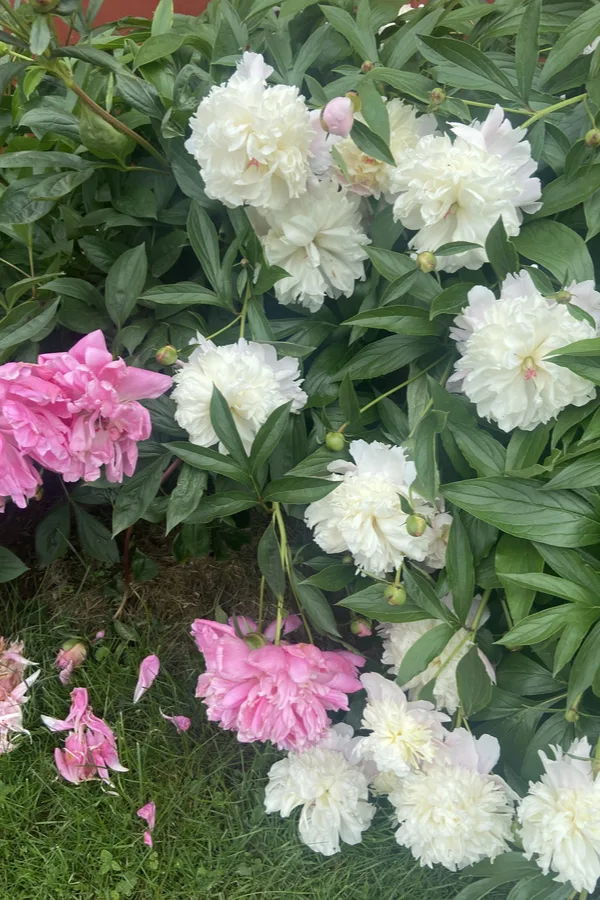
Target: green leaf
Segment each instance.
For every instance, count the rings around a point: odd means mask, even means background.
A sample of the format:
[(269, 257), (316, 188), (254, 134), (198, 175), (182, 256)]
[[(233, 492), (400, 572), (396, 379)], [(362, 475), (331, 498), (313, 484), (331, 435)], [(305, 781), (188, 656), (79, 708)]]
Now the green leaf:
[(289, 421), (291, 409), (291, 401), (275, 409), (260, 428), (253, 442), (250, 458), (251, 470), (255, 474), (266, 464), (273, 452), (277, 447), (285, 432)]
[(576, 619), (579, 613), (579, 609), (570, 604), (565, 604), (540, 611), (523, 619), (513, 628), (496, 642), (500, 644), (517, 646), (535, 644), (550, 638), (568, 624)]
[(579, 490), (584, 488), (600, 486), (600, 450), (581, 457), (575, 460), (557, 472), (545, 486), (546, 489), (553, 490), (571, 488)]
[(521, 574), (504, 574), (503, 580), (531, 589), (587, 606), (594, 606), (597, 602), (597, 596), (574, 582), (543, 573), (528, 572)]
[(217, 387), (213, 385), (210, 407), (210, 416), (212, 425), (217, 436), (236, 462), (245, 470), (248, 466), (248, 457), (227, 401)]
[(35, 532), (35, 546), (38, 565), (46, 567), (65, 554), (69, 546), (68, 541), (70, 530), (70, 508), (69, 503), (61, 503), (50, 511), (38, 525)]
[[(386, 41), (382, 50), (382, 59), (391, 70), (402, 70), (408, 61), (417, 51), (415, 35), (427, 35), (431, 33), (443, 13), (443, 9), (437, 9), (420, 16), (412, 14), (408, 23), (402, 27)], [(406, 72), (398, 72), (399, 76)]]
[(524, 431), (517, 429), (513, 430), (506, 452), (506, 472), (516, 472), (527, 469), (537, 463), (547, 443), (551, 426), (547, 425), (539, 425), (532, 431)]
[(31, 188), (39, 183), (40, 178), (17, 179), (7, 186), (0, 197), (0, 221), (11, 225), (30, 224), (39, 220), (52, 209), (55, 201), (43, 200), (34, 200), (29, 195)]
[(286, 581), (281, 559), (281, 549), (272, 522), (264, 532), (258, 544), (257, 557), (259, 568), (267, 583), (277, 598), (282, 598), (285, 590)]
[(322, 5), (320, 8), (324, 16), (337, 32), (343, 35), (351, 46), (356, 51), (363, 61), (370, 61), (374, 62), (378, 60), (377, 44), (371, 31), (361, 29), (352, 17), (344, 10), (331, 6)]
[(209, 496), (204, 495), (196, 511), (188, 517), (186, 524), (207, 524), (218, 518), (224, 518), (253, 507), (257, 502), (255, 497), (248, 493), (233, 490), (225, 492), (220, 492)]
[(455, 510), (448, 538), (446, 557), (446, 571), (450, 589), (453, 599), (453, 605), (460, 622), (465, 623), (473, 600), (475, 581), (473, 556), (468, 538), (459, 512)]
[(463, 713), (467, 718), (487, 706), (491, 699), (492, 693), (492, 683), (483, 662), (480, 657), (477, 647), (473, 646), (457, 665), (456, 673), (457, 687)]
[(171, 55), (179, 49), (183, 43), (183, 35), (173, 32), (168, 33), (158, 34), (152, 36), (143, 43), (135, 57), (134, 67), (138, 68), (163, 58)]
[[(516, 96), (515, 87), (506, 76), (489, 58), (485, 53), (471, 44), (445, 37), (437, 38), (422, 36), (419, 42), (423, 44), (453, 64), (475, 75), (482, 77), (504, 89), (509, 95)], [(428, 58), (428, 54), (424, 51), (424, 55)]]
[(51, 34), (48, 22), (48, 17), (44, 15), (34, 15), (33, 22), (31, 28), (29, 44), (31, 52), (34, 56), (40, 56), (48, 48), (51, 38)]
[(439, 328), (428, 320), (427, 311), (420, 307), (402, 306), (386, 306), (379, 308), (362, 311), (345, 321), (343, 325), (358, 325), (362, 327), (382, 329), (396, 334), (425, 335), (434, 335), (439, 333)]
[(582, 281), (594, 279), (594, 266), (584, 240), (580, 235), (560, 222), (543, 220), (526, 224), (512, 241), (519, 254), (545, 267), (563, 284), (567, 283), (567, 279)]
[(189, 282), (181, 282), (173, 284), (165, 284), (157, 285), (144, 292), (140, 299), (150, 301), (158, 305), (187, 306), (198, 304), (213, 306), (229, 309), (228, 304), (208, 288)]
[(152, 36), (165, 34), (171, 31), (173, 24), (173, 0), (160, 0), (154, 12), (152, 19), (151, 32)]
[(465, 481), (444, 486), (441, 491), (448, 500), (476, 517), (514, 536), (562, 547), (578, 547), (598, 543), (600, 539), (600, 521), (597, 513), (588, 502), (573, 492), (567, 491), (546, 491), (525, 479), (491, 477)]
[(320, 478), (285, 476), (268, 484), (262, 495), (263, 500), (302, 504), (307, 504), (322, 499), (338, 486), (339, 482)]
[(0, 169), (25, 168), (63, 168), (79, 170), (83, 170), (94, 167), (94, 163), (76, 154), (49, 150), (45, 151), (23, 150), (25, 151), (8, 152), (0, 156)]
[(168, 456), (161, 456), (142, 469), (137, 471), (133, 476), (123, 483), (116, 497), (113, 512), (113, 537), (138, 521), (146, 511), (155, 497), (160, 486), (163, 472), (168, 461)]
[(371, 131), (380, 137), (389, 148), (390, 140), (390, 125), (388, 111), (385, 103), (374, 82), (364, 79), (359, 82), (358, 89), (358, 93), (361, 99), (362, 107), (362, 113), (367, 125)]
[(384, 587), (381, 583), (372, 585), (337, 602), (336, 606), (348, 608), (381, 622), (401, 622), (418, 621), (432, 617), (424, 613), (423, 609), (409, 602), (400, 607), (390, 605), (384, 598)]
[(392, 166), (396, 165), (394, 157), (386, 141), (366, 125), (355, 118), (350, 135), (357, 147), (368, 156), (386, 163)]
[(302, 609), (312, 625), (321, 633), (332, 635), (336, 637), (341, 637), (334, 617), (332, 608), (324, 595), (317, 587), (304, 583), (299, 579), (298, 574), (294, 571), (292, 578), (295, 592), (299, 598)]
[(442, 314), (449, 314), (454, 315), (461, 311), (463, 307), (467, 304), (469, 291), (473, 289), (473, 285), (464, 283), (457, 283), (439, 293), (433, 300), (430, 311), (430, 319), (433, 319)]
[(550, 874), (546, 875), (540, 873), (521, 881), (514, 886), (506, 900), (567, 900), (571, 894), (570, 885), (557, 885)]
[(596, 384), (600, 384), (600, 338), (592, 338), (578, 341), (555, 350), (548, 354), (546, 358), (553, 363), (567, 368), (584, 378)]
[(35, 200), (54, 200), (69, 194), (86, 181), (95, 173), (92, 167), (84, 170), (55, 174), (50, 176), (41, 181), (30, 190), (30, 197)]
[(55, 317), (59, 302), (58, 299), (41, 313), (22, 325), (17, 322), (15, 325), (6, 325), (0, 328), (0, 351), (6, 350), (17, 346), (26, 341), (32, 340), (48, 330)]
[(445, 244), (435, 250), (435, 257), (441, 257), (451, 255), (457, 255), (473, 249), (482, 249), (480, 244), (464, 241), (453, 241)]
[(219, 293), (221, 282), (221, 265), (218, 240), (216, 229), (206, 211), (197, 201), (192, 200), (187, 222), (187, 230), (192, 248), (201, 265), (203, 271), (215, 290)]
[(321, 589), (331, 591), (338, 591), (349, 585), (347, 584), (355, 578), (355, 570), (353, 566), (341, 564), (334, 564), (325, 568), (306, 579), (300, 583), (313, 585)]
[(434, 588), (429, 580), (420, 572), (416, 569), (403, 568), (403, 581), (408, 597), (419, 607), (424, 611), (426, 617), (438, 619), (451, 624), (454, 618), (450, 611), (438, 598)]
[(360, 405), (351, 379), (347, 373), (340, 386), (339, 400), (342, 413), (347, 423), (353, 428), (360, 418)]
[(515, 625), (528, 615), (533, 604), (536, 591), (518, 584), (511, 579), (504, 579), (506, 575), (539, 572), (543, 572), (544, 562), (532, 543), (506, 534), (499, 539), (495, 555), (495, 566), (496, 572), (505, 590), (509, 610)]
[(480, 476), (492, 476), (504, 473), (506, 462), (506, 449), (486, 431), (481, 428), (472, 427), (462, 423), (454, 425), (451, 417), (448, 426), (461, 452), (467, 461), (476, 471)]
[(118, 563), (120, 558), (118, 548), (109, 531), (100, 521), (86, 511), (78, 504), (73, 503), (78, 536), (82, 550), (94, 559), (107, 563)]
[(490, 263), (500, 281), (504, 280), (508, 274), (512, 274), (516, 273), (519, 267), (518, 255), (513, 245), (507, 236), (502, 217), (500, 217), (490, 231), (485, 242), (485, 248)]
[(167, 508), (166, 525), (166, 534), (183, 521), (196, 510), (201, 500), (207, 485), (207, 473), (184, 463), (179, 473), (177, 483), (170, 495)]
[(418, 478), (418, 493), (426, 499), (435, 500), (439, 492), (439, 476), (437, 464), (437, 435), (441, 433), (446, 425), (447, 413), (436, 410), (431, 410), (421, 417), (415, 429), (412, 445), (413, 449), (413, 456)]
[[(125, 102), (134, 109), (154, 119), (162, 119), (165, 111), (157, 91), (152, 85), (138, 77), (128, 74), (124, 71), (119, 71), (116, 75), (116, 82), (118, 92)], [(69, 47), (69, 56), (73, 48)]]
[(29, 569), (18, 557), (5, 547), (0, 547), (0, 583), (6, 583), (15, 579)]
[(377, 247), (369, 246), (365, 248), (368, 255), (375, 268), (381, 273), (386, 280), (393, 282), (410, 272), (414, 272), (416, 268), (415, 262), (407, 255)]
[(540, 21), (541, 0), (530, 0), (526, 5), (520, 27), (516, 35), (515, 50), (516, 58), (515, 58), (517, 81), (521, 97), (524, 103), (528, 102), (534, 76), (536, 71), (539, 45), (538, 38), (538, 32)]
[(576, 551), (536, 543), (535, 547), (546, 563), (559, 575), (584, 587), (593, 594), (600, 595), (600, 572), (589, 564), (590, 556), (585, 559)]
[(590, 166), (585, 165), (575, 176), (562, 175), (550, 182), (543, 188), (541, 199), (543, 206), (531, 217), (537, 219), (553, 216), (562, 211), (569, 209), (583, 202), (600, 188), (600, 163)]
[(586, 46), (593, 41), (596, 36), (600, 35), (600, 8), (592, 6), (570, 23), (553, 46), (543, 67), (538, 83), (540, 87), (561, 71), (574, 60), (581, 55)]
[(188, 442), (179, 441), (165, 444), (165, 448), (181, 459), (188, 465), (194, 468), (216, 474), (223, 475), (249, 487), (252, 487), (252, 481), (248, 472), (244, 470), (231, 458), (211, 449), (198, 446)]
[(553, 666), (553, 674), (555, 675), (560, 672), (570, 661), (577, 651), (590, 628), (598, 618), (598, 613), (596, 609), (580, 610), (576, 619), (565, 626), (561, 634), (556, 647)]
[(352, 380), (370, 379), (397, 371), (420, 357), (440, 347), (439, 342), (432, 338), (418, 338), (408, 335), (393, 335), (369, 344), (357, 353), (353, 360), (343, 369), (343, 374), (348, 373)]
[(434, 658), (440, 655), (455, 633), (450, 625), (442, 623), (425, 632), (408, 650), (404, 656), (400, 665), (396, 680), (400, 686), (404, 686), (416, 676), (425, 671)]
[(569, 678), (566, 703), (568, 709), (586, 689), (591, 686), (597, 671), (600, 666), (600, 623), (597, 623), (583, 642), (574, 660)]
[(111, 267), (106, 278), (105, 291), (106, 308), (113, 322), (119, 327), (125, 322), (133, 310), (143, 289), (147, 273), (147, 260), (144, 243), (124, 252)]

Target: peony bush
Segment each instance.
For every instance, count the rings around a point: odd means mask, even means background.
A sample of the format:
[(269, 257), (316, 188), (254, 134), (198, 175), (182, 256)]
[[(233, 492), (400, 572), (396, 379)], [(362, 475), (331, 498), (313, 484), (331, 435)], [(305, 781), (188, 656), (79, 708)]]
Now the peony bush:
[[(98, 29), (76, 0), (32, 1), (14, 8), (2, 3), (0, 261), (3, 315), (0, 325), (0, 496), (24, 508), (59, 480), (67, 497), (54, 501), (35, 533), (38, 564), (48, 566), (75, 541), (83, 553), (114, 569), (113, 588), (119, 617), (138, 580), (153, 576), (153, 565), (134, 545), (145, 522), (164, 523), (176, 560), (225, 552), (256, 533), (261, 585), (252, 619), (215, 604), (214, 619), (196, 619), (191, 632), (205, 664), (196, 691), (210, 719), (245, 742), (273, 744), (286, 754), (268, 771), (265, 813), (298, 816), (299, 840), (325, 856), (359, 842), (375, 815), (387, 815), (398, 840), (422, 866), (438, 865), (479, 878), (458, 896), (473, 900), (511, 882), (513, 900), (586, 900), (600, 878), (600, 397), (600, 303), (595, 264), (600, 251), (600, 6), (588, 0), (557, 4), (544, 0), (390, 2), (215, 0), (201, 18), (173, 15), (171, 0), (161, 0), (151, 21), (130, 18)], [(73, 783), (121, 771), (113, 732), (91, 712), (85, 688), (75, 688), (66, 720), (44, 719), (50, 729), (70, 732), (55, 757), (60, 774)], [(0, 750), (12, 749), (30, 684), (21, 645), (1, 643), (0, 657)], [(65, 685), (85, 660), (85, 648), (65, 647), (57, 662)], [(156, 677), (159, 659), (143, 660), (136, 702)], [(25, 566), (5, 548), (1, 580), (19, 576)], [(141, 808), (150, 847), (155, 809)], [(57, 38), (56, 16), (71, 23), (65, 42)], [(169, 716), (178, 731), (190, 728), (187, 717)]]

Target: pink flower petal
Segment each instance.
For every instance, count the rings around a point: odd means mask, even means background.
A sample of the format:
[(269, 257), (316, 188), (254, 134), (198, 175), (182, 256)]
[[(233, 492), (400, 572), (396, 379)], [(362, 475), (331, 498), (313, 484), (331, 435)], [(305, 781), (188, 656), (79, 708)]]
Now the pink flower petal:
[(191, 720), (186, 716), (180, 715), (170, 716), (165, 714), (161, 712), (161, 716), (167, 721), (171, 722), (176, 728), (179, 733), (188, 731), (191, 725)]
[(136, 815), (145, 821), (150, 829), (151, 830), (155, 827), (156, 815), (156, 807), (154, 802), (151, 801), (137, 811)]
[(153, 846), (153, 842), (152, 837), (150, 831), (146, 830), (143, 836), (143, 840), (144, 844), (150, 848), (154, 847)]
[(155, 655), (149, 655), (140, 663), (139, 675), (133, 698), (134, 704), (138, 702), (144, 694), (150, 687), (158, 674), (160, 667), (160, 659)]

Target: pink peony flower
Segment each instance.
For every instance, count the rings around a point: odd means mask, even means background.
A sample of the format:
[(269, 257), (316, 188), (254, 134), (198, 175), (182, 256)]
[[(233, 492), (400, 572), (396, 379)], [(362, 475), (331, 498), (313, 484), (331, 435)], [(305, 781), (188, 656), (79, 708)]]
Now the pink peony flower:
[(191, 720), (186, 716), (180, 715), (170, 716), (165, 714), (161, 712), (161, 716), (167, 721), (171, 722), (175, 727), (179, 733), (186, 732), (188, 731), (191, 725)]
[[(42, 354), (38, 361), (43, 373), (61, 391), (51, 410), (68, 423), (69, 431), (66, 446), (67, 453), (62, 462), (48, 461), (48, 467), (61, 473), (66, 481), (95, 480), (100, 476), (100, 466), (106, 465), (106, 478), (112, 482), (121, 482), (124, 474), (133, 475), (137, 461), (137, 443), (148, 438), (151, 430), (150, 416), (147, 410), (137, 401), (144, 398), (156, 398), (170, 388), (171, 378), (162, 374), (128, 366), (121, 358), (114, 360), (107, 348), (102, 332), (98, 330), (87, 335), (66, 352)], [(45, 456), (33, 447), (28, 452), (43, 465), (47, 464)]]
[(25, 679), (24, 674), (26, 667), (33, 664), (22, 656), (23, 644), (14, 642), (7, 646), (4, 638), (0, 637), (0, 755), (13, 750), (15, 746), (11, 734), (30, 734), (23, 726), (22, 706), (28, 701), (27, 693), (28, 687), (35, 681), (39, 674), (39, 670)]
[(26, 508), (27, 500), (35, 496), (38, 486), (42, 484), (39, 474), (28, 459), (21, 454), (10, 432), (4, 431), (0, 425), (0, 512), (4, 511), (6, 499), (10, 498), (21, 508)]
[(219, 722), (223, 729), (236, 731), (239, 742), (272, 741), (279, 749), (298, 750), (315, 745), (325, 734), (330, 724), (326, 710), (348, 710), (348, 694), (361, 689), (356, 668), (364, 664), (364, 658), (345, 651), (323, 651), (311, 644), (282, 642), (278, 646), (268, 643), (253, 650), (245, 640), (238, 637), (232, 626), (198, 618), (192, 625), (192, 635), (205, 658), (206, 672), (199, 676), (196, 695), (205, 700), (209, 720)]
[(62, 684), (66, 685), (70, 682), (74, 669), (82, 665), (87, 656), (87, 651), (86, 647), (83, 643), (73, 640), (65, 642), (65, 643), (58, 653), (55, 664), (59, 671), (59, 678)]
[(108, 769), (119, 772), (128, 772), (119, 761), (114, 733), (103, 720), (94, 715), (89, 703), (87, 690), (83, 688), (75, 688), (71, 693), (71, 708), (65, 721), (42, 715), (43, 723), (52, 731), (69, 731), (64, 750), (55, 749), (55, 760), (58, 771), (65, 780), (75, 784), (98, 777), (110, 784)]
[(133, 704), (137, 703), (151, 686), (159, 672), (160, 666), (160, 659), (155, 655), (149, 655), (141, 661), (138, 679), (134, 693)]
[(137, 816), (146, 821), (148, 825), (148, 829), (144, 832), (143, 839), (145, 845), (152, 848), (153, 844), (151, 833), (155, 826), (156, 816), (156, 809), (154, 801), (151, 801), (137, 811)]
[(349, 97), (344, 96), (334, 98), (328, 102), (322, 111), (321, 116), (321, 122), (324, 130), (333, 134), (343, 137), (348, 136), (352, 128), (354, 119), (354, 107), (352, 101)]

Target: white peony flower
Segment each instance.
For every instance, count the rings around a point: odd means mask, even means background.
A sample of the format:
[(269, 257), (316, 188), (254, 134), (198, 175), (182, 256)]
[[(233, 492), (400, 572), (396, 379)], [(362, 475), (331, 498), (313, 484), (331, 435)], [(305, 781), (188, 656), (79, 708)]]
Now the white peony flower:
[(576, 892), (594, 892), (600, 875), (600, 778), (592, 769), (590, 745), (586, 737), (573, 742), (565, 755), (560, 747), (552, 747), (556, 759), (549, 759), (544, 752), (539, 753), (546, 771), (539, 782), (529, 784), (529, 792), (519, 805), (518, 818), (521, 825), (520, 834), (527, 859), (537, 854), (537, 862), (545, 874), (551, 871), (556, 874), (555, 881), (563, 883), (570, 882)]
[(596, 332), (588, 322), (576, 320), (563, 305), (551, 304), (536, 289), (527, 273), (523, 272), (517, 276), (506, 278), (498, 300), (489, 289), (478, 286), (469, 291), (467, 307), (455, 320), (451, 335), (457, 342), (461, 355), (447, 384), (458, 384), (469, 399), (476, 404), (478, 415), (498, 423), (501, 429), (508, 432), (516, 428), (531, 430), (555, 417), (568, 405), (582, 406), (595, 396), (595, 386), (590, 382), (545, 358), (551, 351), (576, 341), (595, 337)]
[[(351, 190), (362, 196), (373, 196), (377, 198), (383, 193), (389, 193), (393, 167), (382, 161), (369, 156), (359, 149), (350, 136), (335, 143), (337, 151), (342, 158), (349, 176)], [(399, 99), (393, 99), (386, 104), (390, 125), (390, 139), (389, 146), (394, 159), (399, 163), (407, 149), (415, 147), (422, 136), (432, 134), (436, 128), (436, 121), (433, 115), (418, 116), (415, 108)], [(345, 176), (338, 169), (338, 176), (342, 183), (347, 184)], [(358, 113), (355, 118), (364, 123), (363, 117)]]
[(235, 344), (218, 346), (198, 334), (195, 342), (197, 346), (187, 362), (181, 364), (174, 377), (175, 387), (171, 395), (176, 404), (175, 421), (188, 432), (191, 443), (210, 448), (219, 442), (211, 422), (210, 406), (214, 386), (225, 396), (245, 449), (249, 451), (257, 431), (275, 409), (291, 400), (293, 413), (304, 408), (307, 397), (300, 387), (301, 382), (298, 361), (288, 356), (278, 360), (276, 350), (270, 345), (247, 341), (241, 337)]
[(526, 134), (522, 129), (514, 130), (504, 118), (501, 107), (491, 111), (484, 123), (454, 126), (455, 137), (430, 135), (423, 137), (414, 148), (406, 150), (392, 172), (390, 190), (399, 194), (394, 204), (394, 217), (407, 228), (418, 231), (408, 245), (417, 252), (432, 251), (451, 241), (467, 241), (482, 245), (481, 249), (474, 249), (461, 254), (441, 257), (438, 261), (438, 270), (453, 272), (462, 267), (477, 269), (488, 259), (483, 246), (491, 228), (501, 216), (508, 235), (519, 234), (523, 211), (532, 212), (539, 208), (540, 180), (530, 177), (536, 166), (531, 159), (529, 142), (521, 140)]
[(433, 704), (424, 701), (408, 702), (402, 689), (395, 683), (371, 672), (360, 677), (367, 694), (367, 703), (363, 712), (361, 727), (371, 733), (361, 741), (360, 752), (364, 759), (373, 761), (380, 772), (391, 773), (402, 778), (421, 766), (434, 760), (446, 733), (441, 722), (449, 721), (449, 717), (436, 711)]
[[(437, 709), (445, 709), (452, 714), (458, 709), (460, 703), (456, 675), (457, 666), (474, 644), (471, 633), (464, 628), (459, 628), (438, 656), (434, 658), (423, 672), (415, 676), (401, 688), (408, 692), (410, 700), (418, 698), (420, 690), (434, 679), (433, 695)], [(389, 673), (396, 676), (407, 653), (420, 637), (440, 624), (438, 620), (429, 619), (412, 622), (400, 623), (384, 623), (376, 629), (383, 639), (382, 665), (389, 666)], [(494, 669), (485, 654), (478, 650), (479, 655), (492, 682), (496, 681)], [(481, 598), (478, 594), (474, 599), (467, 621), (467, 626), (472, 623)], [(449, 593), (440, 601), (452, 610), (452, 598)], [(481, 626), (489, 617), (487, 610), (479, 621)]]
[(331, 182), (321, 182), (300, 198), (292, 201), (282, 210), (264, 212), (270, 228), (263, 239), (265, 254), (270, 264), (282, 266), (290, 275), (275, 284), (275, 293), (279, 301), (286, 305), (296, 302), (315, 312), (322, 306), (325, 297), (351, 296), (354, 290), (355, 281), (364, 279), (364, 261), (367, 257), (364, 246), (371, 242), (362, 229), (358, 200), (350, 197)]
[(395, 808), (400, 827), (396, 833), (396, 841), (409, 849), (422, 866), (442, 865), (453, 872), (486, 858), (492, 859), (508, 850), (508, 843), (511, 839), (514, 794), (502, 779), (489, 773), (499, 758), (499, 746), (496, 738), (486, 735), (477, 740), (464, 729), (457, 729), (448, 735), (444, 746), (434, 762), (421, 771), (414, 772), (403, 779), (401, 788), (388, 796)]
[[(416, 476), (414, 464), (408, 461), (405, 449), (378, 442), (368, 443), (362, 440), (352, 441), (349, 448), (355, 463), (338, 460), (329, 464), (328, 469), (332, 472), (331, 479), (339, 481), (339, 486), (326, 497), (309, 505), (306, 510), (305, 521), (314, 532), (314, 540), (326, 553), (338, 553), (350, 551), (359, 570), (378, 576), (396, 570), (406, 557), (421, 561), (426, 558), (429, 551), (431, 532), (429, 526), (420, 537), (412, 537), (405, 526), (409, 515), (402, 509), (400, 497), (409, 498), (410, 488)], [(428, 517), (434, 513), (433, 508), (413, 493), (411, 499), (416, 512)]]
[(285, 85), (267, 86), (265, 81), (273, 71), (260, 54), (246, 52), (234, 75), (223, 85), (213, 87), (190, 120), (192, 133), (184, 146), (194, 156), (200, 167), (207, 195), (231, 207), (247, 204), (260, 207), (281, 208), (292, 198), (298, 197), (305, 191), (309, 172), (309, 148), (314, 135), (308, 110), (297, 88)]
[(331, 728), (326, 738), (316, 746), (301, 753), (290, 752), (286, 758), (275, 763), (268, 773), (269, 780), (265, 793), (265, 808), (267, 813), (278, 812), (286, 819), (297, 806), (302, 806), (299, 823), (300, 840), (315, 851), (328, 857), (340, 851), (340, 840), (350, 844), (361, 843), (363, 831), (369, 827), (376, 808), (368, 802), (368, 782), (362, 766), (354, 764), (355, 744), (352, 729), (346, 725), (336, 725)]
[(311, 174), (309, 178), (309, 184), (317, 184), (325, 178), (329, 178), (333, 163), (331, 148), (337, 145), (341, 139), (339, 136), (325, 131), (321, 124), (321, 109), (310, 110), (310, 119), (313, 130), (313, 138), (310, 145), (310, 156), (309, 163)]

